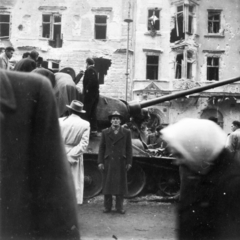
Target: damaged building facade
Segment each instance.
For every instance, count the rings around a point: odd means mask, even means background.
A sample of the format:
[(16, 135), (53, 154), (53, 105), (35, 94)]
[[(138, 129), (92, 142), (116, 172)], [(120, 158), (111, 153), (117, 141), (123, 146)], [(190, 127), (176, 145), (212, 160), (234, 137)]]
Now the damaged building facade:
[[(210, 83), (240, 76), (240, 0), (223, 1), (215, 0), (123, 0), (119, 1), (109, 0), (102, 2), (94, 0), (61, 0), (57, 1), (49, 0), (38, 0), (34, 1), (24, 0), (2, 0), (0, 6), (1, 41), (0, 48), (10, 44), (16, 49), (14, 59), (19, 60), (24, 52), (36, 49), (45, 60), (44, 66), (56, 71), (69, 67), (77, 73), (85, 68), (85, 58), (94, 57), (99, 75), (101, 94), (116, 98), (143, 101), (184, 90), (206, 85)], [(232, 120), (240, 120), (240, 82), (231, 84), (156, 105), (149, 108), (153, 123), (166, 125), (185, 117), (204, 118), (215, 117), (226, 132), (231, 132), (230, 128)]]

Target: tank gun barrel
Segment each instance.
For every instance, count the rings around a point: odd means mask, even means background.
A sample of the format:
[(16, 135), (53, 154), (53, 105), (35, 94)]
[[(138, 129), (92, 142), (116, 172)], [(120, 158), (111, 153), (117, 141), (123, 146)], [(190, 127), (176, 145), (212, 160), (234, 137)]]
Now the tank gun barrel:
[(130, 115), (134, 115), (133, 116), (138, 114), (141, 113), (141, 109), (147, 107), (157, 104), (167, 101), (182, 97), (196, 93), (197, 93), (210, 89), (218, 87), (224, 85), (232, 83), (240, 80), (240, 77), (237, 77), (233, 78), (224, 80), (214, 83), (199, 87), (186, 90), (178, 92), (173, 94), (162, 96), (158, 98), (149, 100), (142, 102), (138, 102), (134, 101), (129, 103), (128, 106), (129, 104)]

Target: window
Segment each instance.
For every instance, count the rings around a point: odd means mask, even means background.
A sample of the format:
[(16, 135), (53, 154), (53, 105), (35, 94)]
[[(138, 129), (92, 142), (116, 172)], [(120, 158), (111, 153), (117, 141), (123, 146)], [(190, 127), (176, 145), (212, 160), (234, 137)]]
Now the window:
[(156, 8), (154, 9), (149, 9), (148, 12), (148, 30), (151, 31), (155, 31), (160, 30), (160, 10)]
[(181, 79), (182, 77), (183, 68), (182, 70), (183, 64), (183, 54), (178, 54), (176, 58), (175, 73), (175, 78), (177, 79)]
[(109, 68), (111, 65), (111, 60), (102, 58), (94, 58), (95, 64), (94, 66), (98, 73), (99, 84), (104, 84), (104, 78), (106, 74), (107, 76), (107, 72)]
[(42, 37), (44, 38), (48, 38), (49, 40), (49, 45), (55, 48), (57, 48), (62, 47), (62, 43), (61, 28), (61, 16), (56, 14), (43, 14), (42, 17)]
[(221, 11), (219, 10), (208, 10), (208, 33), (212, 33), (214, 34), (219, 33), (220, 27), (221, 27), (220, 23), (221, 25), (220, 19), (221, 21)]
[(147, 56), (147, 69), (146, 78), (152, 80), (157, 80), (158, 78), (158, 70), (159, 60), (159, 56)]
[(106, 40), (107, 26), (107, 16), (103, 15), (95, 15), (95, 39), (104, 40)]
[(174, 42), (183, 39), (185, 39), (185, 33), (192, 34), (193, 34), (193, 23), (195, 7), (194, 5), (185, 5), (184, 4), (176, 6), (176, 14), (174, 20), (174, 27), (171, 32), (171, 37), (170, 42)]
[(207, 57), (207, 80), (219, 80), (219, 57)]
[(193, 56), (193, 52), (192, 52), (188, 50), (184, 50), (183, 53), (177, 54), (176, 58), (175, 67), (175, 78), (178, 79), (184, 78), (188, 79), (192, 79), (192, 66), (194, 61)]
[(191, 51), (187, 51), (186, 53), (187, 57), (186, 62), (187, 60), (187, 68), (186, 72), (187, 70), (186, 75), (187, 79), (192, 79), (192, 66), (194, 61), (193, 58), (193, 53)]
[(0, 14), (0, 39), (9, 39), (10, 31), (10, 15), (8, 14)]
[(42, 66), (42, 67), (50, 70), (55, 73), (58, 72), (59, 72), (59, 62), (61, 61), (55, 60), (46, 60), (48, 61), (43, 61)]
[(187, 7), (188, 12), (187, 27), (186, 31), (190, 34), (194, 33), (193, 32), (193, 23), (194, 7), (191, 5), (189, 5), (188, 9)]

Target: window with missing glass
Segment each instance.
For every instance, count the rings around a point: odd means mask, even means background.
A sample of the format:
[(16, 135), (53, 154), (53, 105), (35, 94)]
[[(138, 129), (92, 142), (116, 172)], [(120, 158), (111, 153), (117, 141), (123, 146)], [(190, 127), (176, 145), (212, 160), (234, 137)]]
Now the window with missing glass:
[(183, 39), (185, 39), (185, 34), (193, 34), (194, 30), (194, 18), (196, 10), (196, 5), (192, 4), (183, 4), (179, 5), (176, 5), (176, 13), (174, 19), (174, 27), (171, 32), (171, 35), (170, 42), (174, 42)]
[(159, 56), (154, 56), (148, 55), (147, 58), (147, 64), (146, 75), (146, 79), (152, 80), (156, 80), (158, 79), (158, 75), (159, 61)]
[(151, 31), (156, 31), (160, 30), (160, 9), (156, 8), (154, 9), (149, 9), (148, 12), (148, 30)]
[(10, 33), (10, 15), (8, 14), (0, 14), (0, 39), (9, 39)]
[(208, 10), (208, 33), (216, 34), (219, 33), (221, 26), (221, 10)]
[(106, 40), (107, 36), (107, 16), (105, 15), (95, 15), (95, 39), (104, 40)]
[(211, 57), (207, 57), (207, 80), (219, 80), (219, 57), (209, 56)]

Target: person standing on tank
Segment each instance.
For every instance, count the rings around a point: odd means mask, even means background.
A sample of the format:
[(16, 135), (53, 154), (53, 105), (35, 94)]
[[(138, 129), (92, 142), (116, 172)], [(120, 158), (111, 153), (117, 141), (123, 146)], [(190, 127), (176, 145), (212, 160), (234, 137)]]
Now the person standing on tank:
[(86, 111), (86, 115), (85, 116), (86, 120), (90, 122), (91, 132), (92, 133), (96, 133), (97, 131), (97, 123), (96, 108), (98, 103), (99, 97), (99, 85), (98, 74), (95, 68), (94, 67), (95, 61), (91, 58), (87, 58), (86, 61), (86, 68), (83, 80), (83, 88), (84, 102), (83, 100), (84, 106), (84, 110)]
[(103, 130), (99, 147), (98, 164), (99, 169), (103, 172), (103, 184), (104, 204), (104, 208), (103, 212), (108, 213), (112, 211), (112, 196), (115, 195), (116, 197), (116, 211), (121, 214), (125, 214), (125, 210), (123, 208), (123, 198), (125, 194), (127, 194), (128, 189), (127, 184), (127, 171), (131, 168), (132, 162), (132, 151), (131, 132), (127, 129), (120, 126), (121, 121), (122, 117), (119, 112), (115, 111), (108, 117), (112, 125), (108, 128)]

